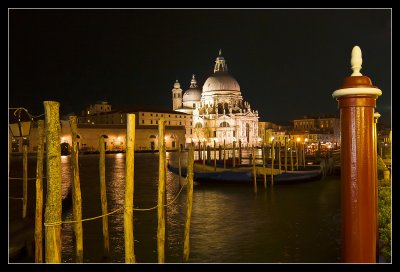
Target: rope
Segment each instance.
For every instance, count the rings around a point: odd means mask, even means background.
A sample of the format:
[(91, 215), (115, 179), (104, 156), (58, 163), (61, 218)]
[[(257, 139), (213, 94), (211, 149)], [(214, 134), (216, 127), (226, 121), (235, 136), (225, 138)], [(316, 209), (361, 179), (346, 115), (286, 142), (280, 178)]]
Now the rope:
[(102, 215), (90, 218), (79, 220), (61, 221), (56, 222), (52, 223), (44, 223), (44, 226), (48, 227), (49, 226), (54, 226), (63, 224), (67, 224), (81, 222), (93, 220), (107, 216), (117, 212), (118, 211), (123, 209), (125, 207), (121, 207), (117, 209), (104, 215)]
[[(23, 178), (19, 178), (9, 177), (10, 180), (23, 180)], [(27, 180), (36, 180), (36, 178), (27, 178)], [(41, 177), (44, 178), (46, 177)]]
[[(102, 215), (90, 218), (80, 220), (60, 221), (52, 223), (44, 223), (44, 226), (48, 227), (50, 226), (54, 226), (64, 224), (78, 223), (79, 222), (89, 221), (101, 218), (115, 213), (125, 208), (130, 208), (126, 206), (124, 206), (115, 210), (104, 215)], [(179, 191), (172, 201), (171, 202), (164, 205), (166, 207), (170, 205), (175, 202), (178, 197), (187, 183), (187, 179), (185, 183), (185, 184), (182, 185)], [(149, 208), (133, 208), (133, 210), (138, 211), (148, 211), (156, 209), (158, 206), (157, 204), (156, 206)]]

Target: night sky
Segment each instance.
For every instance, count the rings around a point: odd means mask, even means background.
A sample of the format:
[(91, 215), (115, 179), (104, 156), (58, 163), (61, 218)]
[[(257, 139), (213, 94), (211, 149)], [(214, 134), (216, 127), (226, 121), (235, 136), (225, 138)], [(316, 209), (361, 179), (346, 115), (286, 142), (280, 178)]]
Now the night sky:
[(9, 107), (24, 106), (33, 114), (43, 114), (43, 100), (55, 100), (61, 102), (61, 114), (80, 113), (85, 106), (98, 100), (107, 100), (115, 107), (151, 106), (172, 110), (171, 90), (176, 79), (180, 81), (183, 91), (189, 88), (192, 73), (196, 75), (200, 87), (213, 71), (215, 59), (220, 48), (227, 62), (230, 74), (239, 82), (243, 96), (260, 115), (260, 121), (270, 121), (285, 124), (291, 119), (305, 115), (328, 114), (338, 114), (337, 103), (331, 96), (333, 91), (339, 88), (343, 79), (351, 74), (350, 63), (351, 51), (354, 45), (360, 45), (363, 56), (362, 74), (370, 77), (374, 85), (380, 88), (384, 94), (377, 100), (377, 109), (382, 115), (380, 120), (390, 126), (391, 109), (391, 10), (167, 10), (31, 10), (11, 9), (9, 13)]

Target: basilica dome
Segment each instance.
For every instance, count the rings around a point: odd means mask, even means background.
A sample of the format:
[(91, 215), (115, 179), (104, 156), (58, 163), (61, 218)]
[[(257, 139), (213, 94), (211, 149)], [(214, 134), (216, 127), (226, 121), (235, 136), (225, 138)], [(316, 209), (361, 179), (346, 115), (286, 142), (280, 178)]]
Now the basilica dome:
[(231, 76), (226, 72), (216, 72), (206, 80), (203, 86), (203, 92), (209, 92), (226, 90), (227, 91), (240, 91), (240, 87), (237, 81)]

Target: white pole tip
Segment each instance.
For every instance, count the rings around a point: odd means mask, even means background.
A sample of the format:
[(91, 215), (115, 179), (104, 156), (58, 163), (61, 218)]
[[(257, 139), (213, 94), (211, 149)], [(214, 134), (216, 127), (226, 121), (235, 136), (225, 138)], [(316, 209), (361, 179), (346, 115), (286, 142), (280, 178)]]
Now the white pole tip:
[(362, 67), (362, 54), (361, 50), (359, 46), (354, 46), (352, 50), (351, 59), (351, 64), (353, 72), (351, 75), (352, 76), (362, 76), (362, 74), (360, 72), (360, 71)]

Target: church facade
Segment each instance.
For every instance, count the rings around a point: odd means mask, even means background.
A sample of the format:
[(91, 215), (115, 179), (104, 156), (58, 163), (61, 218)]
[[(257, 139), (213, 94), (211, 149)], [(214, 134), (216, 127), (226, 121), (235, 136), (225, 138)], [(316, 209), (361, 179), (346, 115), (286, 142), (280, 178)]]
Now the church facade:
[(197, 81), (193, 75), (189, 89), (182, 94), (183, 91), (178, 81), (175, 82), (172, 91), (173, 110), (184, 113), (191, 114), (193, 119), (191, 134), (186, 135), (186, 142), (200, 142), (212, 145), (214, 141), (222, 145), (224, 142), (229, 145), (240, 140), (243, 144), (258, 145), (260, 141), (258, 134), (258, 111), (252, 109), (249, 103), (244, 100), (238, 82), (228, 72), (228, 68), (220, 49), (219, 56), (215, 59), (214, 73), (208, 77), (201, 90), (197, 85)]

